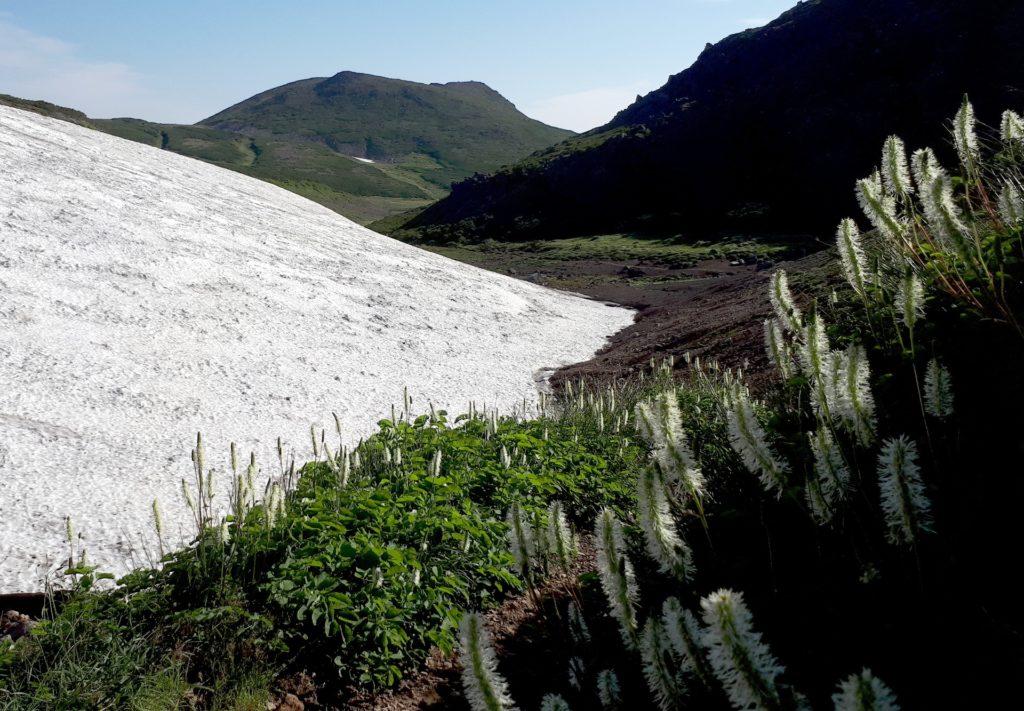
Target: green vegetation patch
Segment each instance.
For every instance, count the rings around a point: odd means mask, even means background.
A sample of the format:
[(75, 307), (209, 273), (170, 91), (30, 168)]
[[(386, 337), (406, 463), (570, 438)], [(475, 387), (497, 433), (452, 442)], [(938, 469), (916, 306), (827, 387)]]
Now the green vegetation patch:
[(83, 112), (43, 101), (23, 99), (5, 94), (0, 94), (0, 104), (54, 118), (89, 127), (94, 127), (91, 121)]
[[(423, 180), (416, 171), (395, 165), (363, 163), (312, 140), (292, 141), (266, 137), (254, 139), (239, 133), (201, 126), (160, 124), (134, 119), (93, 120), (94, 127), (107, 133), (205, 161), (270, 182), (321, 204), (360, 223), (365, 223), (414, 208), (422, 207), (445, 194), (443, 190)], [(417, 166), (427, 166), (431, 162), (426, 158), (413, 162)]]
[(141, 569), (123, 578), (112, 592), (96, 590), (97, 572), (83, 564), (68, 571), (76, 582), (69, 600), (24, 642), (0, 644), (0, 707), (29, 708), (129, 707), (140, 688), (136, 680), (147, 679), (146, 694), (175, 694), (187, 683), (188, 693), (211, 708), (235, 694), (258, 673), (268, 680), (288, 670), (310, 670), (344, 685), (373, 689), (392, 685), (423, 660), (431, 646), (452, 651), (461, 609), (489, 607), (520, 586), (506, 542), (505, 513), (512, 502), (539, 516), (555, 498), (584, 520), (606, 505), (620, 509), (632, 499), (629, 482), (644, 459), (643, 448), (572, 419), (518, 419), (463, 415), (451, 424), (440, 411), (432, 416), (381, 421), (379, 432), (351, 452), (332, 453), (321, 443), (320, 457), (293, 476), (289, 470), (276, 477), (267, 500), (258, 504), (240, 476), (232, 496), (232, 514), (221, 524), (208, 518), (202, 490), (188, 493), (202, 529), (192, 545), (164, 557), (162, 569)]

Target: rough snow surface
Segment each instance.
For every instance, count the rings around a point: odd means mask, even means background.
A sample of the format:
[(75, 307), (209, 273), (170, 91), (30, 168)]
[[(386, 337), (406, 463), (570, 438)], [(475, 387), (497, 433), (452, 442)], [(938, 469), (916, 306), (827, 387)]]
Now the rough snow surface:
[(300, 459), (309, 456), (309, 425), (328, 426), (337, 411), (350, 442), (369, 433), (408, 386), (420, 411), (429, 403), (461, 412), (469, 400), (510, 409), (524, 398), (534, 399), (537, 370), (586, 359), (614, 332), (631, 322), (630, 312), (475, 269), (388, 239), (292, 193), (224, 169), (59, 121), (0, 106), (0, 593), (34, 589), (65, 553), (64, 516), (70, 516), (92, 563), (120, 572), (155, 548), (150, 503), (159, 498), (171, 543), (190, 533), (179, 480), (192, 477), (189, 455), (197, 431), (203, 432), (208, 460), (224, 474), (231, 439), (244, 455), (254, 450), (265, 472), (277, 467), (274, 442), (281, 435)]

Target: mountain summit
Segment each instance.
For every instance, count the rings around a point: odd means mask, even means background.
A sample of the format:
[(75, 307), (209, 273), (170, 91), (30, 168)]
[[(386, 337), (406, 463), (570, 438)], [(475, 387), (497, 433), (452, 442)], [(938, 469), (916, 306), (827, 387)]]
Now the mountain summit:
[(550, 127), (519, 112), (513, 104), (485, 84), (474, 81), (426, 84), (345, 71), (328, 78), (315, 78), (298, 81), (265, 91), (201, 121), (199, 125), (250, 135), (313, 141), (345, 155), (410, 167), (429, 182), (446, 189), (452, 181), (479, 171), (491, 171), (572, 135), (571, 131)]
[(487, 177), (475, 177), (454, 185), (451, 195), (406, 223), (421, 236), (447, 239), (451, 237), (529, 239), (626, 230), (685, 231), (704, 227), (801, 231), (828, 229), (845, 212), (852, 211), (852, 180), (871, 171), (878, 161), (878, 147), (888, 133), (898, 133), (914, 146), (928, 144), (942, 150), (950, 142), (939, 121), (954, 114), (966, 92), (982, 117), (994, 123), (1004, 108), (1024, 108), (1024, 2), (1007, 0), (811, 0), (801, 3), (763, 27), (740, 32), (706, 48), (693, 65), (618, 114), (608, 125), (564, 142)]

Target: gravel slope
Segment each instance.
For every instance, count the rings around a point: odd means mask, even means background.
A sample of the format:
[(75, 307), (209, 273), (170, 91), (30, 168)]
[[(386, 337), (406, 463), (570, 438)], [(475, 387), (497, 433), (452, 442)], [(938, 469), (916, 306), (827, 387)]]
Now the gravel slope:
[(507, 409), (534, 396), (537, 371), (587, 359), (615, 332), (632, 323), (632, 313), (463, 265), (383, 237), (292, 193), (230, 171), (63, 122), (0, 106), (0, 592), (34, 589), (64, 552), (64, 515), (71, 516), (92, 562), (118, 571), (156, 545), (150, 522), (150, 502), (159, 498), (171, 539), (186, 535), (188, 518), (179, 493), (181, 477), (191, 477), (189, 451), (197, 431), (203, 431), (209, 460), (225, 470), (230, 439), (270, 471), (278, 435), (307, 457), (310, 424), (326, 425), (336, 410), (350, 442), (369, 433), (407, 385), (419, 411), (429, 402), (460, 411), (470, 399)]

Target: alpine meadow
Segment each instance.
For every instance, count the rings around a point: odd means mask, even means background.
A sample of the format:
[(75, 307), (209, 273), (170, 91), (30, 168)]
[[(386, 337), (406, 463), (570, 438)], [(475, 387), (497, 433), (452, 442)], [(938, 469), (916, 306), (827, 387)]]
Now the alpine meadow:
[[(202, 31), (189, 2), (160, 31), (126, 5), (122, 19), (148, 46), (76, 13), (21, 7), (0, 15), (0, 92), (37, 85), (36, 96), (0, 95), (0, 582), (0, 709), (243, 710), (323, 709), (875, 711), (1018, 708), (1024, 663), (1024, 615), (1016, 598), (1024, 380), (1024, 8), (1010, 0), (838, 0), (641, 3), (470, 5), (449, 8), (379, 7), (204, 8)], [(149, 70), (203, 91), (230, 76), (243, 100), (185, 124), (110, 117), (72, 88), (113, 68), (92, 55), (124, 57), (126, 77)], [(658, 65), (664, 25), (681, 34), (671, 62), (697, 61), (627, 107), (600, 106), (609, 122), (581, 134), (549, 125), (568, 115), (586, 122), (621, 71), (640, 79)], [(281, 72), (326, 57), (417, 78), (401, 80), (346, 70), (252, 94), (252, 82), (280, 83)], [(270, 58), (257, 60), (244, 46), (255, 27), (281, 38)], [(197, 54), (179, 67), (166, 65), (165, 42)], [(346, 27), (344, 46), (319, 47), (332, 26)], [(117, 105), (133, 111), (143, 100), (124, 88)], [(212, 68), (193, 77), (196, 57)], [(613, 31), (623, 47), (600, 44)]]

